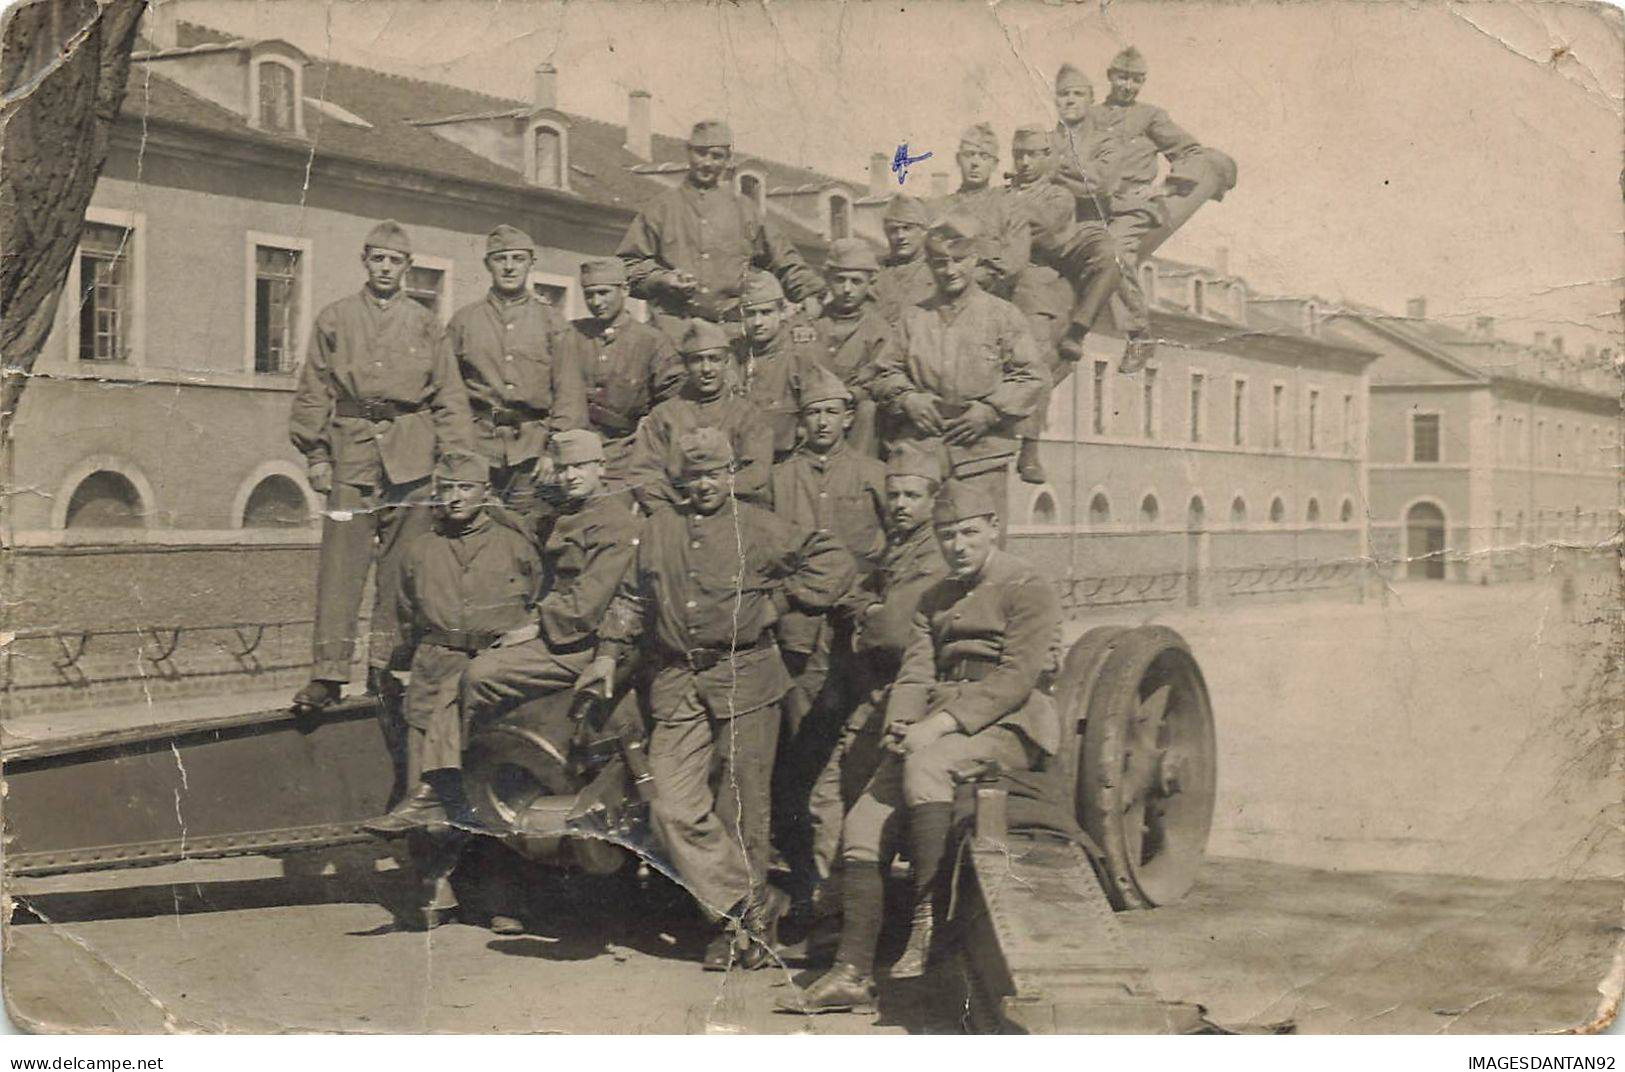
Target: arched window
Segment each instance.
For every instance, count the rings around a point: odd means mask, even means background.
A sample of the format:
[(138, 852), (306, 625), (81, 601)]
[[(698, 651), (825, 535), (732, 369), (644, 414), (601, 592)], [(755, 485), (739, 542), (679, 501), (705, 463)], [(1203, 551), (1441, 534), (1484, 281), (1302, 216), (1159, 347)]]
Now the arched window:
[(65, 527), (71, 529), (96, 528), (136, 528), (145, 526), (146, 508), (135, 485), (122, 474), (108, 470), (98, 470), (85, 477), (72, 492), (66, 514)]
[(243, 514), (243, 528), (291, 527), (304, 527), (309, 521), (309, 510), (307, 501), (300, 487), (293, 479), (283, 475), (271, 475), (260, 481), (249, 495)]
[(828, 201), (828, 236), (831, 241), (851, 237), (850, 201), (844, 194), (832, 194)]
[(1275, 497), (1271, 502), (1269, 510), (1269, 518), (1272, 523), (1280, 523), (1285, 520), (1286, 512), (1284, 502), (1280, 497)]
[(1244, 525), (1247, 520), (1247, 505), (1244, 498), (1236, 495), (1231, 504), (1230, 511), (1230, 524), (1237, 526)]
[(1153, 525), (1159, 520), (1160, 508), (1156, 495), (1148, 493), (1142, 500), (1139, 511), (1139, 520), (1142, 525)]
[(1031, 508), (1031, 520), (1033, 524), (1046, 525), (1054, 524), (1056, 519), (1056, 503), (1054, 497), (1047, 491), (1043, 491), (1038, 494)]
[(259, 125), (262, 129), (284, 132), (293, 132), (297, 130), (295, 71), (289, 66), (279, 62), (263, 60), (256, 65)]
[(1308, 501), (1306, 508), (1306, 521), (1311, 524), (1318, 523), (1321, 518), (1321, 512), (1320, 505), (1317, 498), (1311, 497)]
[(557, 189), (563, 188), (565, 175), (564, 138), (562, 131), (553, 126), (540, 124), (534, 127), (533, 180), (536, 185)]
[(1205, 527), (1205, 504), (1200, 495), (1194, 495), (1189, 501), (1187, 509), (1187, 528), (1193, 532), (1201, 532)]
[(737, 177), (737, 188), (740, 195), (754, 203), (759, 211), (763, 211), (765, 207), (765, 185), (761, 176), (752, 172), (740, 172)]
[(1354, 504), (1351, 498), (1344, 498), (1341, 504), (1339, 513), (1340, 521), (1344, 523), (1348, 523), (1352, 521), (1354, 517)]
[(1088, 519), (1092, 526), (1104, 525), (1111, 522), (1111, 512), (1109, 500), (1104, 493), (1098, 493), (1093, 496), (1089, 505)]

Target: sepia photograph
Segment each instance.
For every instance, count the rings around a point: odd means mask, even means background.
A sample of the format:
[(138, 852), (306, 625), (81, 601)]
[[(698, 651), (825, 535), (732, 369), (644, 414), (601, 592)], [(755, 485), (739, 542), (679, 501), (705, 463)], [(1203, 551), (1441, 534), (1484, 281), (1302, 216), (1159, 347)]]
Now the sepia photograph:
[(1621, 374), (1625, 367), (1625, 14), (1602, 3), (1141, 0), (1101, 3), (821, 0), (20, 0), (0, 14), (0, 489), (0, 984), (16, 1031), (44, 1035), (1560, 1035), (1607, 1031), (1625, 985), (1625, 621), (1621, 617)]

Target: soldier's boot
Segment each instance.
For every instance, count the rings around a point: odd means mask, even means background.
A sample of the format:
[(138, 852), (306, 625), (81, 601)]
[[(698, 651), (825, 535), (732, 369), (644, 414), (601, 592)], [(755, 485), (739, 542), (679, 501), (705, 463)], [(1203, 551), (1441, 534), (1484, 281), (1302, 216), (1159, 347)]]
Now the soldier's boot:
[(1068, 325), (1067, 331), (1059, 342), (1057, 348), (1059, 360), (1076, 363), (1084, 356), (1084, 343), (1089, 330), (1088, 325), (1074, 321)]
[(337, 703), (341, 696), (341, 683), (321, 680), (312, 680), (297, 691), (292, 700), (291, 708), (294, 713), (300, 715), (315, 714)]
[(1047, 476), (1040, 460), (1038, 441), (1025, 437), (1021, 442), (1017, 463), (1017, 473), (1022, 481), (1029, 484), (1040, 485), (1047, 483)]
[(399, 836), (415, 830), (440, 830), (450, 825), (447, 811), (439, 790), (427, 782), (420, 782), (398, 805), (384, 815), (361, 824), (363, 830), (376, 836), (386, 838)]
[(784, 891), (775, 885), (769, 883), (753, 896), (746, 909), (738, 936), (739, 947), (736, 951), (737, 964), (744, 970), (754, 970), (778, 962), (778, 925), (790, 909), (790, 899)]
[(909, 937), (903, 953), (887, 972), (891, 979), (908, 979), (922, 977), (930, 967), (941, 862), (946, 853), (952, 822), (952, 804), (944, 802), (930, 802), (917, 805), (909, 811), (909, 841), (914, 878), (914, 906)]
[(887, 971), (887, 977), (896, 980), (920, 978), (925, 975), (934, 934), (935, 909), (933, 898), (929, 897), (915, 904), (907, 942), (902, 953)]
[(1141, 371), (1157, 352), (1156, 339), (1144, 334), (1129, 334), (1118, 370), (1122, 374), (1133, 374)]
[(866, 1012), (874, 1010), (875, 986), (873, 979), (852, 965), (837, 962), (832, 968), (806, 987), (793, 990), (791, 994), (775, 1002), (775, 1011), (784, 1013), (817, 1014), (836, 1012)]

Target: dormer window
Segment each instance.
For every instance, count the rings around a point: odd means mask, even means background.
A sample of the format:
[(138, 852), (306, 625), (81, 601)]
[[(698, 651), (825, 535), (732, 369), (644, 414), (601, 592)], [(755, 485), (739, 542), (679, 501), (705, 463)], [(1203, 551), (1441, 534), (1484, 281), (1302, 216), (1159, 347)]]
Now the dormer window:
[(740, 195), (753, 203), (759, 212), (765, 212), (765, 184), (761, 175), (753, 172), (740, 172), (737, 177), (737, 190)]
[(1193, 315), (1200, 317), (1205, 315), (1205, 286), (1203, 281), (1199, 279), (1193, 279), (1191, 286), (1191, 307)]
[(828, 202), (827, 236), (832, 241), (849, 237), (851, 233), (851, 209), (850, 200), (843, 194), (835, 193), (830, 195)]
[(530, 179), (536, 185), (556, 189), (564, 189), (567, 185), (566, 137), (562, 128), (549, 122), (540, 122), (531, 127)]
[(300, 134), (302, 126), (300, 113), (299, 72), (288, 62), (268, 57), (256, 61), (253, 66), (253, 86), (255, 99), (252, 114), (259, 129), (289, 134)]
[(1304, 306), (1303, 330), (1306, 335), (1316, 335), (1319, 316), (1319, 311), (1317, 303), (1313, 301), (1307, 301)]

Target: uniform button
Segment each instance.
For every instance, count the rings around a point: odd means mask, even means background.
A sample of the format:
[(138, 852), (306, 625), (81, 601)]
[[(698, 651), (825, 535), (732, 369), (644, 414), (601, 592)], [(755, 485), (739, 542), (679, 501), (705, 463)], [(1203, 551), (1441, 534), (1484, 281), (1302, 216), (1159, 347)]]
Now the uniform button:
[(505, 330), (510, 331), (514, 330), (514, 325), (512, 324), (505, 325)]
[(514, 355), (510, 354), (505, 355), (505, 360), (510, 362), (514, 360)]
[(709, 253), (705, 252), (701, 252), (700, 256), (703, 261), (709, 259)]
[(819, 498), (827, 498), (827, 492), (823, 491), (819, 491)]
[(691, 541), (690, 546), (693, 549), (699, 549), (700, 545), (699, 541)]
[(697, 607), (697, 603), (693, 600), (688, 600), (685, 606), (689, 609), (693, 609)]

